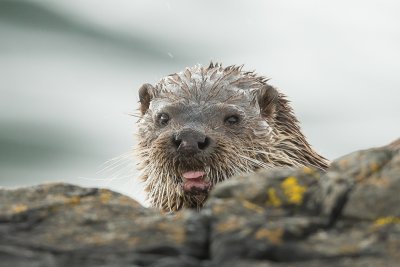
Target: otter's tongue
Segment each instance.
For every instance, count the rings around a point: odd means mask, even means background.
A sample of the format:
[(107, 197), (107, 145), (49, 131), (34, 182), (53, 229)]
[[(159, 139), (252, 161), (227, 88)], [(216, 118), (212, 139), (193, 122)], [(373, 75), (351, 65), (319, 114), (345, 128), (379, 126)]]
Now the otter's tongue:
[(194, 194), (202, 194), (207, 193), (209, 188), (210, 188), (210, 183), (205, 181), (201, 178), (207, 174), (205, 172), (201, 171), (190, 171), (182, 174), (183, 178), (184, 176), (183, 190), (186, 192)]

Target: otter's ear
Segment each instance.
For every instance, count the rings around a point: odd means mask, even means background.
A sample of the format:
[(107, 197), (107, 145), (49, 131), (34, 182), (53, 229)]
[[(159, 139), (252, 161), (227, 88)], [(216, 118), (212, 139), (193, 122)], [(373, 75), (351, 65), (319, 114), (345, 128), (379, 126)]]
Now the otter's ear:
[(257, 101), (259, 105), (261, 112), (262, 116), (268, 118), (272, 118), (274, 115), (276, 111), (278, 103), (279, 96), (279, 92), (273, 87), (269, 85), (264, 85), (264, 86), (260, 88), (257, 92)]
[(151, 101), (154, 96), (155, 88), (150, 84), (144, 84), (140, 87), (139, 92), (139, 98), (141, 106), (140, 107), (141, 114), (144, 115), (148, 109)]

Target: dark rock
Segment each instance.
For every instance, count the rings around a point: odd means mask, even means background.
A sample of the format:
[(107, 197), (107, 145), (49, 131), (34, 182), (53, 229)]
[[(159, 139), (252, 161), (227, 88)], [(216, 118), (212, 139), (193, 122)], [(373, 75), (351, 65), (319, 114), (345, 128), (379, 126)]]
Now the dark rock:
[(326, 173), (309, 168), (264, 170), (253, 174), (238, 176), (217, 185), (210, 195), (205, 207), (200, 211), (184, 210), (172, 215), (165, 215), (153, 209), (145, 208), (130, 198), (105, 189), (84, 188), (66, 184), (50, 184), (12, 190), (0, 189), (0, 266), (204, 266), (272, 266), (397, 266), (400, 258), (400, 150), (389, 146), (352, 153), (335, 161)]
[(213, 192), (203, 212), (209, 211), (211, 215), (211, 239), (210, 256), (214, 261), (219, 262), (234, 258), (265, 259), (277, 261), (285, 260), (290, 261), (304, 259), (311, 257), (308, 253), (296, 245), (296, 240), (302, 240), (313, 232), (326, 225), (327, 220), (321, 216), (317, 216), (319, 208), (314, 198), (321, 198), (318, 191), (320, 172), (307, 168), (299, 170), (280, 169), (259, 172), (251, 175), (236, 177), (217, 186)]
[[(152, 264), (164, 258), (186, 255), (188, 257), (194, 256), (200, 258), (207, 254), (207, 225), (200, 220), (195, 222), (191, 219), (199, 215), (189, 211), (182, 212), (176, 216), (164, 216), (155, 210), (145, 208), (130, 198), (104, 189), (86, 189), (75, 186), (63, 184), (51, 184), (15, 190), (0, 190), (0, 252), (1, 258), (0, 265), (13, 266), (20, 262), (20, 266), (28, 266), (36, 261), (38, 266), (104, 266), (127, 265), (136, 264), (140, 266)], [(193, 229), (198, 232), (200, 236), (193, 236)]]
[[(330, 173), (330, 177), (347, 176), (347, 179), (352, 181), (357, 184), (352, 190), (348, 197), (348, 202), (344, 208), (342, 216), (359, 219), (374, 220), (382, 217), (400, 215), (400, 153), (389, 150), (381, 149), (375, 149), (368, 151), (361, 151), (338, 160)], [(353, 164), (351, 169), (343, 169), (346, 164)], [(351, 161), (353, 160), (359, 163), (355, 166)]]

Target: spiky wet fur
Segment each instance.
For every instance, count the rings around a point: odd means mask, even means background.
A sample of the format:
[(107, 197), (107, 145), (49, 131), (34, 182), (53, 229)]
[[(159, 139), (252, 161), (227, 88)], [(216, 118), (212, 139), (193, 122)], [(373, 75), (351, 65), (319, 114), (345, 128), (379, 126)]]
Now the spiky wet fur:
[[(139, 142), (138, 149), (141, 162), (142, 178), (145, 182), (146, 188), (151, 205), (165, 211), (175, 211), (185, 207), (201, 207), (205, 199), (202, 197), (185, 194), (181, 188), (182, 180), (182, 172), (193, 168), (200, 169), (207, 173), (207, 178), (213, 185), (241, 173), (252, 172), (260, 168), (271, 168), (277, 166), (313, 166), (320, 169), (325, 169), (328, 165), (328, 161), (313, 150), (300, 130), (299, 124), (285, 96), (279, 92), (276, 104), (269, 114), (247, 112), (245, 128), (239, 129), (227, 129), (223, 132), (219, 131), (219, 126), (205, 128), (206, 134), (216, 142), (212, 154), (201, 154), (195, 157), (182, 159), (171, 148), (171, 133), (179, 130), (181, 126), (172, 124), (164, 131), (157, 128), (154, 121), (154, 114), (151, 108), (145, 111), (138, 122), (139, 128)], [(256, 94), (259, 89), (267, 84), (267, 79), (252, 72), (242, 72), (242, 66), (231, 66), (224, 68), (219, 64), (212, 64), (208, 67), (195, 66), (179, 73), (170, 75), (162, 79), (154, 88), (152, 99), (166, 99), (170, 101), (186, 101), (207, 104), (220, 95), (228, 88), (234, 87), (237, 92), (224, 100), (224, 103), (240, 105), (246, 110), (246, 105), (258, 105)], [(239, 102), (242, 97), (248, 97), (252, 101), (245, 103)]]

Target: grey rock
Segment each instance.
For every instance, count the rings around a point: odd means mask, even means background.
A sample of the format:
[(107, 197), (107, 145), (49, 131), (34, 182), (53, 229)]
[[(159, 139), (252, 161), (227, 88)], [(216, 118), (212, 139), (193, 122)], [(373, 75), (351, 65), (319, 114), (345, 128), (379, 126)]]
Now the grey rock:
[(346, 196), (348, 199), (341, 216), (363, 220), (375, 220), (381, 217), (400, 215), (400, 194), (395, 192), (400, 192), (400, 150), (396, 151), (383, 148), (356, 152), (347, 156), (341, 158), (334, 162), (326, 175), (327, 179), (330, 183), (342, 184), (346, 184), (342, 190), (347, 191), (351, 187), (351, 192)]
[[(165, 216), (154, 210), (145, 208), (130, 198), (104, 189), (87, 189), (65, 184), (50, 184), (15, 190), (0, 190), (0, 256), (6, 260), (0, 262), (0, 266), (8, 262), (5, 266), (27, 266), (35, 264), (39, 266), (105, 266), (130, 266), (134, 265), (141, 266), (150, 265), (166, 257), (176, 257), (182, 255), (200, 257), (205, 254), (207, 236), (205, 224), (192, 220), (191, 211), (185, 211), (176, 216)], [(194, 229), (201, 235), (190, 238), (186, 236), (193, 236), (190, 229)], [(21, 265), (10, 264), (15, 261)]]
[(262, 170), (253, 174), (238, 176), (217, 185), (201, 211), (185, 210), (168, 215), (153, 209), (145, 208), (135, 201), (125, 196), (105, 189), (85, 188), (67, 184), (47, 184), (13, 190), (0, 189), (0, 266), (174, 266), (252, 266), (256, 267), (293, 266), (397, 266), (400, 259), (400, 169), (400, 150), (389, 146), (352, 153), (335, 161), (325, 174), (312, 168)]

